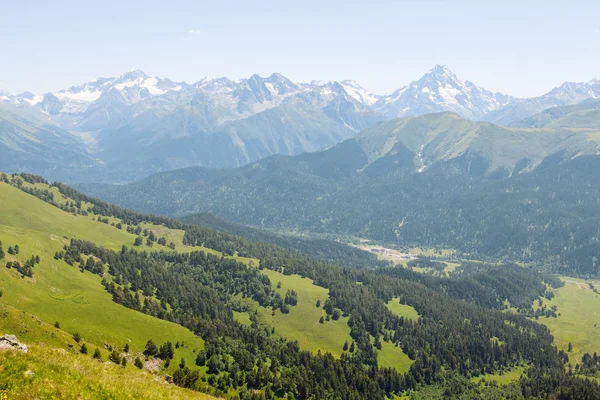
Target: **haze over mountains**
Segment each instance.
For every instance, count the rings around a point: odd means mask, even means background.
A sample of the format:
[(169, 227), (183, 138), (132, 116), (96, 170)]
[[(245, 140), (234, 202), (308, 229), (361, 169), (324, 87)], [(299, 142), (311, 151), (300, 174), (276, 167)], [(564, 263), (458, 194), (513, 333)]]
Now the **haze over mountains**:
[[(0, 166), (3, 170), (40, 173), (50, 178), (71, 181), (128, 182), (162, 171), (192, 166), (215, 168), (242, 166), (274, 154), (293, 155), (325, 149), (355, 135), (380, 121), (438, 112), (451, 111), (468, 120), (483, 120), (506, 125), (513, 124), (556, 105), (568, 105), (600, 97), (600, 81), (594, 80), (588, 83), (567, 83), (538, 98), (520, 99), (500, 93), (493, 93), (470, 82), (461, 80), (446, 67), (437, 65), (418, 80), (385, 96), (373, 94), (354, 81), (295, 83), (278, 73), (265, 78), (255, 75), (247, 79), (205, 78), (193, 84), (148, 76), (142, 71), (133, 70), (115, 78), (102, 78), (53, 93), (40, 94), (24, 93), (15, 95), (0, 91), (0, 151), (4, 156)], [(61, 151), (54, 145), (62, 142)]]

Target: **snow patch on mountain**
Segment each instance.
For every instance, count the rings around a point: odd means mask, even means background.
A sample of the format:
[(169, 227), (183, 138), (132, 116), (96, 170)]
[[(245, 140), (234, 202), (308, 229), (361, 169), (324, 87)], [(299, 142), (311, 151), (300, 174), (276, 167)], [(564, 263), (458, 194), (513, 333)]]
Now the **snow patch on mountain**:
[(356, 100), (365, 105), (371, 106), (379, 100), (380, 96), (374, 94), (370, 92), (361, 86), (354, 80), (345, 80), (341, 82), (342, 86), (347, 93)]

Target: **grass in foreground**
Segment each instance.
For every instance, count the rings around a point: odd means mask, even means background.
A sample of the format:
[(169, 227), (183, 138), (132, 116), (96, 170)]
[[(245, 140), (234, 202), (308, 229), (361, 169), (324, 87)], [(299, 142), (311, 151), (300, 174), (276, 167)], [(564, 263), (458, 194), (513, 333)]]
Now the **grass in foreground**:
[(32, 344), (27, 354), (10, 351), (0, 351), (0, 398), (4, 395), (9, 399), (31, 399), (35, 398), (46, 399), (198, 399), (202, 400), (215, 399), (212, 396), (180, 388), (171, 384), (166, 384), (154, 375), (131, 366), (124, 368), (109, 362), (103, 363), (92, 359), (90, 355), (77, 354), (61, 349), (54, 349)]

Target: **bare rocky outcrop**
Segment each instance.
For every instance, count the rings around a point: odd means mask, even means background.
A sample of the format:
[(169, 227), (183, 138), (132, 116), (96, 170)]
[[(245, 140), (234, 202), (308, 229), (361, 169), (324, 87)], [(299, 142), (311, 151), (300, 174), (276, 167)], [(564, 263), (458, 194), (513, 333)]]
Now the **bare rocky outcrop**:
[(0, 336), (0, 350), (10, 349), (15, 350), (26, 353), (28, 349), (27, 345), (23, 344), (19, 341), (15, 335), (9, 334), (5, 334), (4, 336)]

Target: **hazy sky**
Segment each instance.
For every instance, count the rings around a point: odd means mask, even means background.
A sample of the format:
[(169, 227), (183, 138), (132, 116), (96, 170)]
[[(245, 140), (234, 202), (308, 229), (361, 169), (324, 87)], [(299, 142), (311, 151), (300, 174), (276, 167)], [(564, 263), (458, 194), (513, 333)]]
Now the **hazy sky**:
[(458, 75), (488, 89), (520, 96), (540, 95), (565, 81), (587, 81), (600, 76), (600, 1), (330, 1), (200, 1), (196, 0), (142, 1), (32, 1), (3, 1), (0, 13), (0, 88), (15, 93), (27, 90), (35, 92), (53, 91), (102, 76), (116, 76), (132, 68), (140, 68), (150, 75), (194, 82), (205, 76), (239, 78), (257, 73), (264, 76), (278, 71), (294, 81), (354, 79), (373, 92), (384, 94), (418, 78), (435, 64), (445, 64)]

